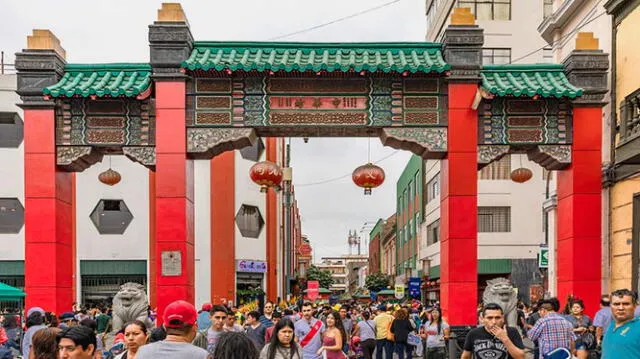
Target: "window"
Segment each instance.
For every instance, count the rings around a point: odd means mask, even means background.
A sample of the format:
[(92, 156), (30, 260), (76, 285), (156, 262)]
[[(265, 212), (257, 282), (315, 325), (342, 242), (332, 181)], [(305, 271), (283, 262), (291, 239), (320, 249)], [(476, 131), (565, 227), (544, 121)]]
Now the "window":
[(23, 121), (17, 113), (13, 112), (0, 112), (0, 148), (15, 148), (19, 147), (23, 140), (24, 131), (23, 130)]
[(434, 200), (439, 198), (439, 192), (440, 188), (439, 183), (439, 173), (431, 179), (427, 184), (427, 202)]
[(415, 224), (417, 228), (420, 224), (421, 223), (420, 218), (420, 212), (419, 212), (415, 214)]
[(415, 235), (415, 228), (413, 219), (412, 217), (409, 221), (409, 225), (408, 223), (410, 233), (409, 235), (409, 239), (412, 239)]
[(403, 191), (404, 209), (407, 209), (409, 206), (409, 200), (408, 193), (408, 189), (404, 188), (406, 189)]
[(0, 198), (0, 233), (11, 234), (19, 233), (24, 224), (24, 208), (18, 198)]
[(261, 231), (264, 225), (264, 221), (259, 209), (257, 206), (242, 204), (240, 208), (235, 217), (235, 221), (243, 237), (252, 238), (258, 238)]
[(553, 63), (553, 49), (549, 47), (547, 48), (543, 48), (543, 63)]
[(458, 7), (466, 7), (471, 8), (471, 11), (475, 16), (477, 20), (511, 20), (511, 0), (458, 0)]
[(123, 234), (128, 226), (132, 222), (133, 217), (127, 206), (123, 200), (103, 199), (98, 202), (98, 203), (90, 215), (92, 221), (100, 234)]
[(552, 14), (553, 12), (553, 1), (555, 0), (543, 0), (543, 17), (546, 18)]
[(440, 220), (438, 219), (432, 223), (427, 226), (427, 245), (431, 245), (436, 243), (439, 242), (440, 238)]
[(404, 239), (403, 234), (404, 236), (403, 231), (403, 229), (400, 229), (398, 235), (398, 244), (401, 245), (403, 243)]
[(511, 63), (511, 48), (482, 48), (483, 56), (483, 65), (502, 64), (507, 64)]
[(480, 170), (478, 174), (478, 179), (483, 180), (506, 180), (510, 179), (511, 167), (511, 159), (510, 155), (505, 155), (500, 159), (491, 163)]
[(414, 185), (413, 181), (410, 181), (408, 185), (408, 196), (409, 204), (413, 203), (414, 193)]
[(478, 207), (478, 232), (484, 233), (491, 232), (511, 232), (510, 213), (510, 207)]
[(419, 193), (422, 186), (422, 183), (420, 174), (421, 174), (419, 170), (415, 175), (415, 179), (416, 195)]

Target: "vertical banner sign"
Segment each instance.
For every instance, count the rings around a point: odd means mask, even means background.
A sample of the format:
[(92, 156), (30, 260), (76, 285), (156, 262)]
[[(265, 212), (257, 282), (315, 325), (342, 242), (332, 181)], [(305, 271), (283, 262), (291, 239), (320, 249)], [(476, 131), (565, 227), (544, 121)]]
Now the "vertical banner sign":
[(404, 298), (405, 294), (405, 288), (404, 284), (396, 284), (395, 287), (395, 297), (396, 299), (400, 299)]
[(421, 295), (420, 286), (421, 282), (421, 278), (417, 277), (411, 277), (409, 280), (409, 296), (413, 298), (419, 298)]
[(317, 281), (308, 281), (307, 284), (307, 295), (310, 300), (316, 300), (319, 296), (319, 282)]

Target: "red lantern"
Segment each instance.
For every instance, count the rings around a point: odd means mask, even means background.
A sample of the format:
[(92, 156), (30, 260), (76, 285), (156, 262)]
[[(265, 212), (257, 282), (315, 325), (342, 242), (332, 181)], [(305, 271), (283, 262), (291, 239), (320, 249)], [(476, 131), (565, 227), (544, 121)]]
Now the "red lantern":
[(358, 186), (364, 188), (364, 195), (370, 195), (372, 188), (375, 188), (381, 185), (384, 181), (385, 177), (385, 173), (383, 169), (371, 163), (367, 163), (367, 164), (360, 166), (353, 171), (352, 178), (354, 183)]
[(261, 192), (267, 192), (268, 187), (275, 187), (279, 186), (281, 182), (283, 177), (283, 173), (281, 168), (276, 164), (272, 162), (268, 161), (263, 161), (257, 163), (251, 167), (249, 175), (252, 181), (261, 186)]
[(109, 168), (109, 169), (99, 174), (99, 181), (107, 185), (112, 186), (120, 182), (121, 180), (121, 175), (116, 171)]
[(512, 181), (519, 183), (523, 183), (527, 181), (532, 178), (533, 175), (531, 170), (530, 169), (521, 167), (516, 169), (511, 172), (510, 176)]

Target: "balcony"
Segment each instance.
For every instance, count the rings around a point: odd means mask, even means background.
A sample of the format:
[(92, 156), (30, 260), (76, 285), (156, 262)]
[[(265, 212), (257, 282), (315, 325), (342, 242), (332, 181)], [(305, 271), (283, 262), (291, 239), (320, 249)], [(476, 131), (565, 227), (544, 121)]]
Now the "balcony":
[(616, 164), (640, 164), (640, 88), (624, 98), (620, 105), (619, 120), (619, 140), (616, 146), (615, 154), (616, 160)]

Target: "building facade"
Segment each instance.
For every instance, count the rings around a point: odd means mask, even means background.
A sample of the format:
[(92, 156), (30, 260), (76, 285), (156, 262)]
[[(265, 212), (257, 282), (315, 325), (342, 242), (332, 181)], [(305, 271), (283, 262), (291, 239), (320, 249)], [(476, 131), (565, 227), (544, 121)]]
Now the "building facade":
[(423, 221), (423, 201), (424, 161), (420, 157), (413, 155), (409, 160), (397, 182), (396, 201), (396, 266), (395, 270), (396, 282), (406, 280), (407, 277), (418, 275), (418, 246), (420, 234), (420, 227)]
[(330, 272), (334, 281), (333, 285), (328, 289), (335, 294), (352, 293), (358, 288), (360, 271), (363, 268), (368, 264), (368, 256), (366, 255), (349, 254), (336, 257), (322, 257), (321, 262), (315, 265), (318, 269)]
[(612, 96), (611, 117), (615, 119), (612, 129), (617, 128), (615, 139), (613, 144), (614, 162), (609, 171), (611, 230), (610, 255), (611, 273), (610, 284), (611, 290), (627, 288), (638, 291), (640, 287), (640, 159), (638, 128), (640, 117), (640, 73), (637, 69), (637, 65), (640, 61), (640, 49), (632, 44), (637, 43), (638, 31), (640, 27), (640, 1), (611, 1), (606, 2), (604, 6), (611, 16), (612, 28)]
[(395, 213), (387, 219), (387, 225), (389, 229), (381, 239), (380, 246), (381, 244), (381, 272), (386, 275), (394, 278), (396, 274), (396, 240), (397, 236), (396, 215)]

